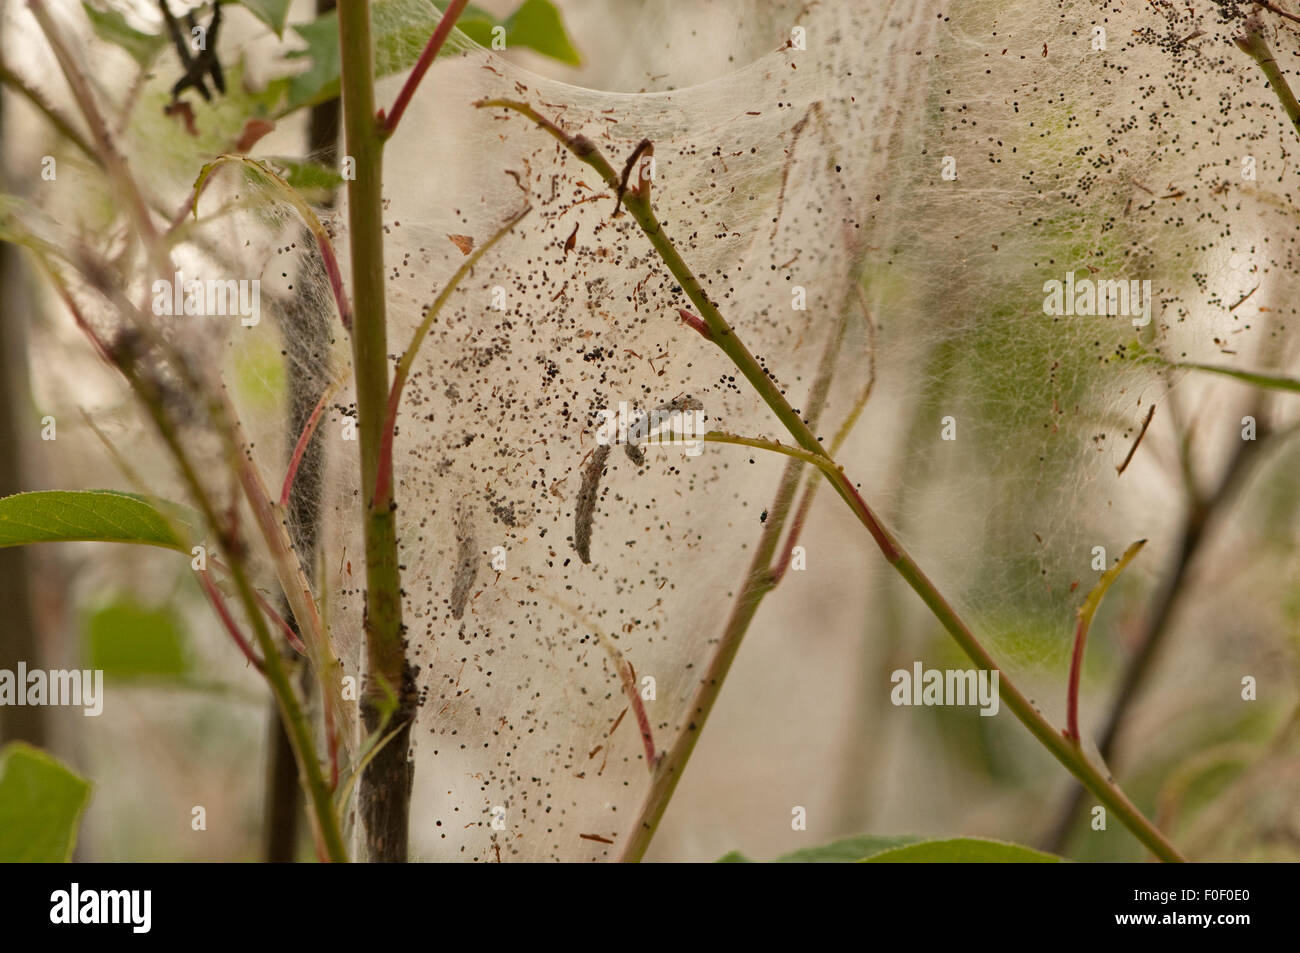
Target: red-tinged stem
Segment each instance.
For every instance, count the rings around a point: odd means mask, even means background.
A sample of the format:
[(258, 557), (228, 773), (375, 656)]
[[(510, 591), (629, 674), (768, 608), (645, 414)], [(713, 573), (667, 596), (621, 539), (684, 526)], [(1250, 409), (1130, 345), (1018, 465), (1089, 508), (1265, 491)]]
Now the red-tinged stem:
[(678, 312), (682, 319), (708, 341), (713, 342), (713, 336), (707, 325), (703, 320), (686, 309), (678, 308)]
[(469, 0), (453, 0), (448, 6), (398, 95), (387, 118), (381, 110), (378, 116), (381, 125), (380, 134), (383, 139), (391, 137), (414, 94), (417, 87), (432, 64), (450, 32), (467, 5)]
[(1252, 0), (1256, 5), (1264, 8), (1284, 18), (1300, 24), (1300, 16), (1288, 12), (1282, 9), (1274, 3), (1267, 0)]
[(626, 692), (637, 720), (646, 754), (648, 768), (653, 771), (658, 759), (652, 731), (647, 712), (642, 698), (637, 688), (634, 670), (630, 662), (625, 662), (620, 669), (620, 675)]
[(196, 574), (207, 597), (227, 631), (251, 665), (260, 673), (266, 674), (263, 663), (257, 658), (248, 642), (241, 633), (220, 592), (212, 581), (207, 570), (201, 570)]
[(379, 465), (376, 474), (374, 496), (372, 502), (372, 507), (388, 506), (392, 493), (393, 447), (395, 436), (396, 419), (400, 403), (402, 390), (406, 377), (400, 366), (395, 374), (389, 394), (385, 412), (385, 424), (381, 437)]
[(814, 488), (818, 485), (812, 481), (805, 490), (799, 506), (791, 523), (791, 527), (779, 559), (772, 569), (772, 585), (774, 586), (782, 580), (790, 564), (795, 546), (796, 546), (815, 495)]
[(340, 316), (341, 322), (348, 333), (352, 334), (353, 319), (351, 305), (345, 289), (339, 264), (331, 242), (330, 243), (322, 228), (318, 233), (314, 232), (320, 252), (323, 264)]
[[(280, 613), (259, 593), (255, 592), (255, 598), (271, 620), (280, 628), (285, 635), (288, 642), (297, 653), (304, 656), (308, 655), (307, 648)], [(213, 565), (229, 575), (232, 571), (218, 559), (214, 557), (209, 557)]]
[(299, 466), (322, 416), (323, 411), (336, 389), (332, 386), (324, 391), (308, 419), (298, 440), (291, 458), (282, 488), (280, 503), (281, 507), (288, 507), (293, 486)]
[(1066, 737), (1077, 744), (1080, 739), (1078, 711), (1078, 701), (1081, 672), (1085, 646), (1089, 627), (1086, 620), (1080, 616), (1077, 622), (1069, 676), (1067, 702), (1067, 727), (1065, 733)]
[(203, 193), (212, 175), (219, 167), (232, 163), (241, 163), (254, 169), (273, 183), (287, 202), (295, 208), (316, 242), (342, 324), (352, 334), (353, 311), (345, 289), (337, 257), (330, 236), (311, 207), (296, 189), (264, 162), (239, 154), (223, 154), (204, 166), (191, 192), (188, 209), (197, 219), (199, 198)]
[(307, 648), (287, 622), (260, 593), (254, 593), (258, 603), (275, 624), (281, 629), (292, 648), (300, 655), (306, 657), (308, 653)]
[(1147, 540), (1143, 539), (1131, 544), (1114, 566), (1104, 571), (1098, 581), (1077, 611), (1078, 619), (1073, 649), (1067, 696), (1067, 727), (1063, 734), (1067, 740), (1078, 746), (1080, 739), (1078, 720), (1078, 699), (1082, 665), (1087, 636), (1091, 623), (1104, 596), (1113, 583), (1144, 546)]

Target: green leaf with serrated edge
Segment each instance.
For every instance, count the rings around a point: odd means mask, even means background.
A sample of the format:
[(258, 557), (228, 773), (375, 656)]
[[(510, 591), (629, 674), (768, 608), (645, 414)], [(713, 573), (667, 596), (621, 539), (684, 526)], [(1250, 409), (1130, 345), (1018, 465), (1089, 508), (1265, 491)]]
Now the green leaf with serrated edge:
[(113, 602), (90, 613), (85, 619), (85, 664), (92, 669), (101, 670), (110, 678), (168, 677), (177, 678), (186, 674), (189, 668), (184, 647), (185, 637), (180, 618), (166, 607), (155, 608), (147, 607), (128, 597)]
[[(0, 548), (44, 542), (98, 541), (144, 544), (185, 551), (187, 543), (176, 535), (173, 523), (197, 525), (193, 518), (177, 505), (152, 502), (140, 496), (111, 490), (87, 490), (83, 491), (41, 491), (22, 493), (0, 499)], [(167, 517), (160, 511), (159, 506), (166, 506)]]
[(152, 34), (140, 31), (129, 25), (121, 12), (113, 9), (103, 9), (83, 0), (83, 8), (97, 37), (122, 49), (142, 68), (147, 68), (168, 41), (162, 34)]
[(287, 22), (291, 0), (238, 0), (238, 2), (257, 18), (269, 27), (278, 37), (282, 37)]
[(1010, 843), (993, 840), (969, 838), (950, 838), (924, 841), (884, 851), (866, 858), (861, 862), (872, 863), (1060, 863), (1060, 857)]
[(550, 0), (526, 0), (505, 22), (507, 48), (514, 46), (523, 46), (564, 63), (574, 66), (581, 66), (581, 58), (569, 39), (559, 11)]
[(90, 797), (91, 787), (89, 783), (46, 752), (16, 741), (0, 749), (0, 862), (56, 863), (70, 860), (75, 846), (80, 820)]
[(775, 862), (782, 863), (842, 863), (857, 862), (886, 850), (911, 844), (922, 839), (912, 835), (888, 836), (863, 835), (839, 840), (826, 845), (803, 849), (778, 857)]

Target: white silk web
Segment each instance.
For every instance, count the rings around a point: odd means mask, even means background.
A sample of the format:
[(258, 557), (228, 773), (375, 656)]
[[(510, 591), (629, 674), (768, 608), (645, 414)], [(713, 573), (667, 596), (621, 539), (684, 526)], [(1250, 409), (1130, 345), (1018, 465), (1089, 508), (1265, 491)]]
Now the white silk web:
[[(1293, 132), (1252, 63), (1229, 43), (1249, 3), (828, 1), (676, 4), (657, 15), (638, 7), (615, 23), (633, 24), (591, 54), (613, 87), (658, 92), (601, 92), (548, 79), (467, 43), (435, 66), (387, 151), (385, 216), (391, 352), (404, 350), (425, 309), (463, 259), (464, 237), (480, 245), (527, 202), (534, 210), (484, 258), (443, 310), (419, 354), (398, 420), (396, 478), (407, 629), (423, 699), (415, 734), (414, 854), (421, 859), (601, 859), (617, 857), (649, 784), (646, 758), (616, 659), (655, 685), (646, 709), (659, 751), (692, 723), (688, 703), (731, 609), (786, 459), (754, 449), (708, 444), (701, 456), (650, 446), (642, 465), (616, 449), (601, 473), (590, 520), (590, 564), (577, 554), (583, 477), (594, 451), (599, 411), (625, 402), (644, 411), (684, 396), (700, 401), (711, 428), (790, 441), (725, 358), (676, 316), (689, 303), (630, 216), (612, 217), (614, 197), (593, 172), (523, 116), (471, 105), (486, 97), (518, 100), (595, 143), (618, 170), (642, 138), (654, 143), (653, 202), (667, 232), (726, 317), (799, 408), (841, 321), (847, 326), (818, 433), (829, 438), (849, 411), (875, 360), (877, 387), (840, 460), (933, 579), (1048, 713), (1059, 716), (1072, 610), (1092, 583), (1092, 547), (1105, 546), (1111, 563), (1130, 541), (1151, 534), (1154, 567), (1172, 541), (1156, 532), (1174, 509), (1172, 448), (1151, 436), (1120, 483), (1116, 470), (1170, 380), (1157, 366), (1126, 360), (1137, 344), (1173, 359), (1279, 366), (1296, 270), (1294, 215), (1283, 181), (1294, 152)], [(362, 583), (355, 444), (340, 437), (352, 397), (343, 388), (323, 425), (330, 519), (323, 579), (332, 633), (351, 672), (359, 666)], [(809, 567), (799, 603), (813, 628), (825, 603), (878, 596), (897, 582), (831, 492), (803, 540)], [(264, 279), (265, 294), (317, 313), (333, 313), (326, 287), (300, 278), (307, 247), (267, 200), (202, 234)], [(1151, 282), (1151, 315), (1045, 315), (1045, 282), (1074, 279)], [(280, 421), (253, 385), (238, 392), (266, 472), (282, 473), (285, 450)], [(418, 49), (432, 16), (422, 3), (385, 2), (375, 14), (411, 23), (407, 41)], [(348, 376), (346, 337), (336, 329), (333, 350), (313, 353), (304, 370)], [(246, 339), (290, 341), (299, 332), (291, 319), (247, 332)], [(1296, 37), (1284, 27), (1274, 44), (1289, 69)], [(340, 254), (346, 253), (345, 214), (327, 218)], [(400, 79), (381, 82), (379, 101), (391, 102)], [(876, 329), (866, 334), (857, 285)]]

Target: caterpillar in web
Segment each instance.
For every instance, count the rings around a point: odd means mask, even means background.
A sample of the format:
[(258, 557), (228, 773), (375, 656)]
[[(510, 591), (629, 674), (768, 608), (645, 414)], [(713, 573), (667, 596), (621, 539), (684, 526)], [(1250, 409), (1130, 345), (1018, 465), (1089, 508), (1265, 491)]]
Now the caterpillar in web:
[[(582, 480), (575, 507), (574, 547), (584, 565), (590, 563), (591, 538), (600, 481), (612, 448), (611, 444), (605, 443), (597, 446), (583, 471)], [(701, 411), (704, 405), (697, 399), (683, 395), (656, 406), (649, 415), (639, 414), (628, 429), (627, 439), (623, 446), (626, 456), (639, 468), (645, 465), (646, 457), (640, 443), (648, 437), (657, 436), (662, 415), (680, 414), (685, 411)]]

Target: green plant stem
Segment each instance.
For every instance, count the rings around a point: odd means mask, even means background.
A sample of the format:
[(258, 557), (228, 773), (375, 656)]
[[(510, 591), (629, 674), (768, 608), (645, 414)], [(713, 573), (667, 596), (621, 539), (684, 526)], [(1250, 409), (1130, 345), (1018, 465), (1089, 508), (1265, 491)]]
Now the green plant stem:
[(690, 704), (688, 721), (652, 771), (650, 791), (642, 804), (620, 858), (623, 863), (639, 863), (649, 846), (716, 701), (743, 639), (764, 597), (775, 588), (778, 581), (771, 568), (784, 522), (798, 487), (801, 468), (797, 460), (792, 460), (783, 472), (776, 497), (769, 511), (769, 518), (747, 571), (744, 586), (733, 607), (707, 668), (702, 675)]
[(117, 148), (108, 126), (99, 110), (89, 84), (63, 39), (43, 0), (28, 0), (28, 4), (54, 54), (81, 113), (89, 128), (98, 154), (114, 184), (120, 189), (131, 211), (140, 235), (151, 254), (157, 254), (157, 230), (150, 216), (148, 206), (122, 155)]
[[(257, 600), (256, 592), (247, 574), (242, 555), (242, 543), (231, 538), (225, 544), (230, 574), (262, 655), (264, 676), (270, 686), (297, 757), (304, 784), (313, 807), (313, 816), (319, 840), (331, 862), (346, 862), (347, 856), (329, 788), (324, 779), (305, 714), (299, 704), (282, 659)], [(221, 537), (229, 535), (221, 529), (225, 525), (201, 480), (160, 400), (154, 399), (152, 389), (126, 360), (117, 365), (140, 397), (177, 464), (183, 480), (211, 528)]]
[(1256, 12), (1247, 17), (1244, 26), (1244, 32), (1234, 38), (1234, 43), (1257, 63), (1293, 125), (1300, 135), (1300, 105), (1282, 73), (1266, 39), (1266, 27), (1261, 16)]
[[(620, 862), (639, 862), (650, 844), (719, 695), (734, 658), (763, 598), (781, 582), (820, 481), (810, 480), (792, 519), (790, 514), (801, 477), (801, 460), (791, 459), (784, 470), (743, 585), (691, 703), (689, 720), (679, 730), (672, 744), (652, 767), (652, 782), (620, 856)], [(810, 418), (819, 418), (828, 394), (834, 367), (847, 331), (848, 320), (843, 318), (827, 345), (807, 401)], [(869, 397), (874, 384), (874, 353), (871, 376), (837, 434), (837, 440), (846, 437)], [(791, 527), (779, 557), (775, 555), (787, 519)]]
[(1141, 539), (1128, 548), (1115, 566), (1106, 570), (1078, 610), (1077, 622), (1067, 689), (1067, 719), (1066, 738), (1077, 744), (1080, 740), (1078, 706), (1082, 669), (1087, 637), (1093, 619), (1106, 592), (1145, 544), (1147, 540)]
[(391, 489), (392, 444), (403, 390), (422, 344), (445, 304), (459, 284), (491, 247), (503, 238), (531, 211), (531, 205), (526, 205), (522, 210), (509, 218), (488, 240), (473, 251), (453, 274), (427, 309), (408, 346), (399, 359), (395, 368), (385, 413), (384, 436), (385, 443), (381, 457), (381, 466), (376, 483), (376, 495), (383, 498)]
[[(1211, 493), (1206, 495), (1199, 489), (1191, 468), (1187, 434), (1180, 441), (1180, 454), (1187, 494), (1186, 511), (1179, 540), (1159, 593), (1134, 651), (1125, 666), (1096, 742), (1101, 757), (1108, 762), (1114, 757), (1123, 725), (1132, 706), (1143, 688), (1173, 626), (1173, 620), (1187, 590), (1192, 567), (1206, 538), (1206, 530), (1212, 522), (1222, 518), (1267, 448), (1279, 442), (1282, 435), (1273, 432), (1265, 420), (1263, 401), (1257, 401), (1251, 412), (1260, 420), (1260, 432), (1256, 441), (1241, 441), (1231, 457), (1224, 473)], [(1075, 785), (1043, 845), (1058, 854), (1066, 848), (1077, 817), (1083, 810), (1086, 789)]]
[(370, 7), (368, 0), (349, 0), (338, 5), (345, 148), (355, 165), (355, 176), (347, 186), (354, 320), (352, 336), (364, 518), (366, 590), (365, 621), (367, 668), (361, 708), (367, 733), (374, 733), (395, 716), (398, 734), (366, 767), (360, 786), (360, 803), (369, 860), (400, 863), (406, 861), (413, 766), (409, 759), (409, 734), (416, 707), (415, 672), (407, 661), (402, 609), (395, 508), (390, 480), (381, 495), (377, 484), (380, 471), (392, 473), (392, 444), (384, 435), (389, 384), (382, 211), (383, 139), (375, 108)]
[[(322, 855), (334, 861), (347, 861), (339, 823), (316, 754), (310, 729), (258, 604), (256, 592), (249, 579), (239, 545), (231, 545), (228, 554), (232, 578), (267, 664), (264, 671), (284, 723), (313, 808), (313, 820)], [(62, 39), (42, 0), (30, 0), (29, 4), (53, 50), (97, 147), (94, 155), (125, 196), (148, 255), (162, 271), (170, 270), (147, 204), (123, 156), (118, 151), (89, 86)], [(213, 530), (223, 532), (216, 508), (204, 489), (155, 388), (141, 378), (127, 359), (113, 362), (126, 377), (146, 407), (180, 468), (182, 475)], [(74, 316), (80, 313), (58, 275), (43, 261)], [(233, 467), (244, 459), (242, 449), (227, 447)], [(90, 333), (102, 355), (107, 353), (82, 317), (77, 322)]]
[[(1015, 715), (1048, 750), (1092, 791), (1155, 855), (1168, 862), (1185, 860), (1161, 832), (1150, 823), (1105, 773), (1086, 758), (1079, 745), (1066, 739), (1009, 680), (943, 595), (870, 509), (847, 476), (828, 456), (813, 433), (785, 399), (776, 383), (769, 377), (707, 296), (656, 218), (647, 196), (634, 189), (625, 193), (622, 201), (707, 324), (715, 344), (725, 352), (803, 449), (803, 453), (776, 444), (770, 448), (816, 464), (872, 536), (887, 560), (913, 589), (968, 656), (980, 667), (1000, 673), (1000, 695)], [(507, 100), (488, 100), (477, 103), (479, 107), (506, 107), (527, 116), (566, 145), (575, 156), (596, 170), (617, 194), (621, 179), (589, 138), (570, 135), (524, 103)]]
[(38, 93), (27, 85), (22, 79), (5, 65), (0, 62), (0, 83), (10, 87), (20, 94), (41, 113), (55, 130), (75, 146), (91, 161), (102, 166), (92, 146), (79, 131)]
[[(121, 372), (153, 421), (210, 528), (222, 538), (236, 590), (267, 663), (264, 672), (287, 730), (310, 802), (317, 844), (322, 858), (345, 863), (348, 857), (328, 786), (325, 781), (306, 716), (300, 706), (246, 570), (242, 542), (235, 538), (235, 530), (219, 517), (219, 511), (202, 484), (168, 412), (159, 384), (142, 376), (128, 352), (115, 353), (88, 323), (67, 285), (48, 257), (49, 250), (34, 242), (27, 243), (77, 323), (102, 357)], [(120, 289), (105, 287), (100, 279), (108, 270), (97, 264), (87, 272), (85, 260), (81, 264), (83, 277), (141, 329), (150, 343), (161, 339), (126, 300)], [(239, 469), (244, 449), (227, 439), (226, 448), (232, 469)], [(154, 240), (148, 242), (148, 252), (163, 261), (166, 257)], [(182, 358), (173, 354), (179, 374), (189, 373)], [(209, 402), (214, 419), (220, 415), (220, 401)], [(123, 162), (119, 172), (129, 179), (131, 175)], [(83, 109), (94, 109), (93, 103), (81, 103)], [(131, 192), (138, 197), (140, 193), (132, 185)], [(156, 239), (156, 232), (145, 233)]]
[(1300, 16), (1284, 10), (1269, 0), (1252, 0), (1255, 4), (1293, 22), (1300, 23)]

